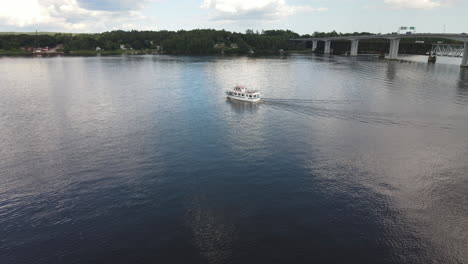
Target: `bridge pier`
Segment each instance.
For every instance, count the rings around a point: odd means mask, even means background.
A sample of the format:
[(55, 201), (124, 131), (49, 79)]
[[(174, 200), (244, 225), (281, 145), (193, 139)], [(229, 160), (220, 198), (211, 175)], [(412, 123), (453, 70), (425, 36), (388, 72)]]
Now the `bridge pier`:
[(391, 39), (389, 54), (389, 59), (394, 60), (398, 58), (398, 54), (400, 39)]
[(331, 46), (331, 40), (326, 40), (325, 43), (324, 50), (324, 54), (330, 54)]
[[(401, 39), (429, 38), (454, 40), (465, 43), (463, 47), (460, 44), (456, 45), (456, 50), (451, 47), (455, 45), (443, 44), (450, 47), (448, 49), (440, 48), (438, 43), (436, 49), (432, 48), (432, 55), (437, 55), (441, 52), (440, 56), (453, 56), (460, 57), (463, 53), (461, 65), (463, 67), (468, 67), (468, 35), (464, 33), (457, 34), (435, 33), (425, 33), (403, 34), (396, 34), (395, 33), (382, 35), (379, 34), (375, 35), (349, 36), (329, 37), (312, 38), (292, 39), (290, 41), (312, 41), (312, 51), (317, 51), (318, 45), (318, 41), (325, 41), (324, 54), (329, 54), (332, 52), (331, 45), (331, 41), (338, 40), (346, 40), (351, 41), (351, 48), (350, 55), (355, 57), (358, 53), (359, 40), (370, 39), (386, 39), (390, 41), (389, 58), (390, 60), (394, 60), (398, 59), (399, 45)], [(383, 58), (386, 54), (382, 53), (381, 55)], [(433, 61), (434, 57), (429, 59)]]
[(461, 67), (468, 67), (468, 42), (464, 42), (464, 47), (462, 60)]
[(317, 50), (318, 40), (313, 40), (312, 43), (312, 51), (315, 52)]
[(358, 54), (358, 48), (359, 40), (351, 40), (351, 47), (350, 56), (357, 56)]

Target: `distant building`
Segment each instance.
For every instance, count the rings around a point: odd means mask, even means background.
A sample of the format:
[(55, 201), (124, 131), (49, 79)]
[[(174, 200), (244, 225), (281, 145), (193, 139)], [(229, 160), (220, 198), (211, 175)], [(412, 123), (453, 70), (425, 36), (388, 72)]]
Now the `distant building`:
[(218, 43), (214, 45), (214, 48), (217, 49), (221, 49), (225, 47), (225, 44), (223, 43)]
[(239, 46), (235, 43), (233, 43), (229, 46), (233, 49), (237, 49), (238, 47)]
[(60, 44), (56, 46), (57, 47), (51, 48), (46, 52), (53, 52), (51, 53), (57, 52), (61, 52), (63, 49), (63, 44)]
[(124, 44), (121, 44), (120, 47), (121, 50), (127, 50), (127, 49)]
[(100, 47), (96, 47), (96, 51), (101, 51), (102, 49)]

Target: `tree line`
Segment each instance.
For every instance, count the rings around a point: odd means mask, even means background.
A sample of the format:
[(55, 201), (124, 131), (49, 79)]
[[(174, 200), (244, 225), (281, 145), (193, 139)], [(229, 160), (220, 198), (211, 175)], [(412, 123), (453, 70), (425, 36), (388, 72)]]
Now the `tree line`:
[(96, 50), (97, 47), (104, 50), (118, 50), (122, 47), (127, 49), (142, 50), (148, 50), (161, 49), (168, 54), (213, 54), (222, 52), (227, 53), (236, 53), (243, 54), (251, 52), (260, 53), (269, 53), (276, 52), (281, 49), (287, 50), (291, 45), (289, 39), (302, 37), (300, 35), (289, 30), (266, 30), (261, 32), (254, 32), (250, 29), (245, 33), (239, 33), (222, 30), (204, 29), (197, 30), (163, 31), (124, 31), (120, 30), (93, 34), (72, 34), (66, 33), (46, 34), (10, 34), (0, 35), (0, 49), (7, 50), (11, 50), (29, 47), (54, 47), (61, 43), (65, 52), (83, 50)]
[(163, 31), (124, 31), (120, 30), (93, 34), (73, 34), (67, 33), (45, 34), (8, 34), (0, 35), (0, 50), (15, 50), (28, 47), (54, 47), (62, 43), (64, 52), (77, 51), (95, 51), (98, 46), (101, 50), (114, 51), (122, 49), (120, 48), (139, 50), (157, 50), (169, 54), (214, 54), (218, 53), (233, 54), (245, 54), (249, 53), (262, 54), (277, 54), (280, 49), (285, 51), (306, 48), (304, 43), (288, 41), (295, 38), (330, 37), (360, 35), (374, 35), (370, 32), (339, 33), (335, 31), (329, 32), (315, 32), (310, 35), (301, 35), (289, 30), (265, 30), (260, 32), (249, 29), (244, 33), (231, 32), (223, 30), (205, 29), (195, 30)]
[(290, 42), (291, 38), (334, 36), (342, 33), (330, 32), (316, 32), (312, 35), (301, 35), (289, 30), (264, 30), (260, 32), (249, 29), (244, 33), (231, 32), (223, 30), (205, 29), (195, 30), (163, 31), (125, 31), (119, 30), (93, 34), (73, 34), (67, 33), (45, 34), (10, 34), (0, 35), (0, 49), (7, 50), (13, 50), (28, 47), (53, 47), (63, 43), (64, 52), (84, 50), (94, 50), (98, 47), (103, 50), (113, 51), (121, 49), (121, 44), (125, 48), (137, 50), (149, 50), (160, 49), (169, 54), (214, 54), (222, 52), (229, 54), (245, 54), (249, 53), (264, 54), (276, 54), (280, 50), (288, 50), (297, 48), (298, 43)]

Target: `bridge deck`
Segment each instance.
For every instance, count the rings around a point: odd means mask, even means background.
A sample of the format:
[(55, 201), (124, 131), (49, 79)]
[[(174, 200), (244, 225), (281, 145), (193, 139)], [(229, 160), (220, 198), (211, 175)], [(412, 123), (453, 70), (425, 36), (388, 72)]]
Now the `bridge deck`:
[(436, 33), (417, 33), (413, 34), (390, 34), (376, 35), (354, 36), (342, 36), (334, 37), (310, 38), (290, 39), (293, 41), (313, 41), (315, 40), (320, 41), (343, 40), (352, 40), (375, 39), (391, 39), (414, 38), (432, 38), (447, 39), (459, 41), (464, 42), (468, 42), (468, 34), (462, 33), (458, 34)]
[[(458, 56), (462, 56), (461, 67), (468, 67), (468, 34), (464, 33), (457, 34), (435, 33), (416, 33), (414, 34), (384, 34), (357, 36), (347, 36), (327, 37), (307, 38), (295, 39), (291, 39), (291, 41), (313, 41), (313, 50), (316, 50), (318, 41), (325, 41), (324, 54), (330, 54), (331, 40), (347, 40), (352, 41), (351, 52), (349, 53), (353, 56), (356, 56), (358, 52), (358, 48), (357, 48), (359, 40), (372, 39), (386, 39), (390, 40), (390, 44), (389, 59), (397, 59), (398, 55), (399, 44), (401, 39), (418, 38), (428, 38), (447, 39), (464, 42), (463, 52)], [(457, 50), (456, 55), (460, 54)], [(439, 53), (445, 53), (443, 52), (439, 50)], [(453, 53), (446, 53), (449, 54), (455, 54)]]

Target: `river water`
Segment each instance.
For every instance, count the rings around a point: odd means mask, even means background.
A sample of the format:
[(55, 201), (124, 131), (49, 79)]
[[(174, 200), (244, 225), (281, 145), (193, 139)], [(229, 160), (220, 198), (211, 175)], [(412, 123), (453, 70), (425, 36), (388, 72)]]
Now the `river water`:
[[(455, 64), (390, 61), (368, 58), (298, 56), (258, 58), (143, 56), (30, 58), (0, 58), (0, 263), (388, 263), (468, 263), (468, 71)], [(237, 84), (259, 89), (266, 101), (254, 105), (225, 100), (224, 91)]]

